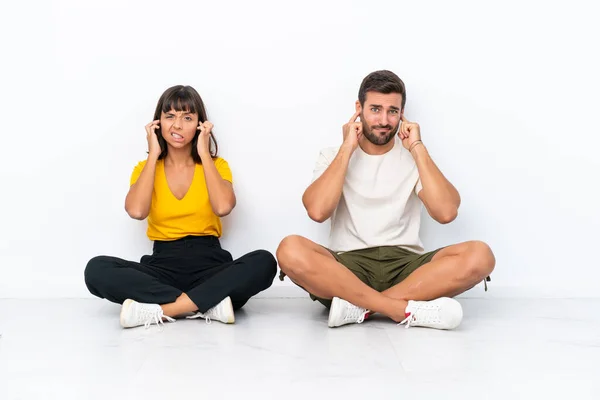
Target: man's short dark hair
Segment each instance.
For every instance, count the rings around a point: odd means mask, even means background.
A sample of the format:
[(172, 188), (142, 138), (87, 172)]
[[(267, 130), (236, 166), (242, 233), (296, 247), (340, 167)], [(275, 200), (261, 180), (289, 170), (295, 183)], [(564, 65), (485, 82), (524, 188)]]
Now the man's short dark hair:
[(364, 106), (366, 95), (367, 92), (371, 91), (385, 94), (394, 93), (398, 93), (402, 95), (402, 102), (401, 109), (404, 109), (406, 101), (406, 91), (404, 83), (397, 75), (390, 71), (386, 70), (380, 70), (371, 73), (364, 78), (360, 87), (358, 97), (361, 106)]

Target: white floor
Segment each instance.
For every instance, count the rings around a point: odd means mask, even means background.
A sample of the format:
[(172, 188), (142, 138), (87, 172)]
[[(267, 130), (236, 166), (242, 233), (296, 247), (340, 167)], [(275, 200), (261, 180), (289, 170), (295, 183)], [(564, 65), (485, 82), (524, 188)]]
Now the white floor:
[(102, 300), (0, 300), (0, 400), (25, 399), (330, 399), (379, 398), (408, 399), (600, 399), (600, 300), (506, 299), (461, 299), (466, 317), (456, 331), (440, 331), (417, 328), (404, 329), (381, 317), (360, 324), (328, 330), (326, 309), (307, 299), (255, 299), (236, 315), (236, 324), (228, 326), (215, 322), (208, 326), (203, 320), (185, 320), (166, 325), (162, 331), (157, 327), (122, 330), (118, 323), (119, 307)]

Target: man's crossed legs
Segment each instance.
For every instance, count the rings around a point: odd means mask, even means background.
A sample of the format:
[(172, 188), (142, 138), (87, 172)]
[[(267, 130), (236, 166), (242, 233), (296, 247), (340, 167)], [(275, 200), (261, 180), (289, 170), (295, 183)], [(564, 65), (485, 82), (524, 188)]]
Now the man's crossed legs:
[[(424, 326), (442, 329), (452, 329), (460, 323), (463, 314), (460, 304), (451, 298), (471, 288), (490, 275), (495, 265), (495, 257), (487, 244), (479, 241), (471, 241), (449, 246), (421, 256), (415, 253), (406, 252), (410, 262), (402, 268), (391, 268), (391, 275), (369, 276), (369, 269), (362, 271), (343, 259), (345, 253), (336, 257), (327, 249), (301, 236), (287, 236), (277, 248), (277, 258), (283, 274), (289, 276), (292, 281), (306, 290), (318, 300), (327, 305), (327, 299), (332, 299), (329, 326), (339, 326), (351, 322), (360, 322), (372, 312), (379, 312), (397, 322), (404, 322), (414, 326)], [(386, 282), (393, 285), (385, 290), (376, 284), (387, 277)], [(379, 251), (386, 248), (375, 248), (371, 251)], [(347, 266), (339, 262), (336, 258), (344, 262)]]

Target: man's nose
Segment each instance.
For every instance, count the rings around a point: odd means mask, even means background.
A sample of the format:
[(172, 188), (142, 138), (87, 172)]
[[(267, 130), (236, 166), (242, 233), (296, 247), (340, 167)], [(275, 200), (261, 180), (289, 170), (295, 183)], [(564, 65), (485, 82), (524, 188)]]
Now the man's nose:
[(381, 113), (380, 120), (379, 122), (381, 126), (387, 126), (388, 124), (388, 117), (387, 113)]

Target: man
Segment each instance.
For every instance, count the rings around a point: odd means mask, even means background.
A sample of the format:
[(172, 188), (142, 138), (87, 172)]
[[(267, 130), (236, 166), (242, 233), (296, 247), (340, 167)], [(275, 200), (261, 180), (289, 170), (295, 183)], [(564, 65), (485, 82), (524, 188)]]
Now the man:
[(471, 288), (490, 274), (495, 266), (495, 257), (487, 244), (477, 241), (464, 242), (425, 253), (419, 237), (421, 203), (436, 222), (447, 224), (456, 218), (460, 202), (459, 193), (440, 171), (431, 158), (422, 139), (419, 125), (408, 120), (404, 115), (406, 96), (405, 86), (399, 77), (389, 71), (375, 71), (362, 81), (355, 106), (356, 112), (343, 127), (343, 145), (322, 150), (317, 162), (312, 183), (303, 194), (303, 203), (311, 219), (321, 223), (331, 218), (330, 245), (327, 249), (301, 236), (288, 236), (278, 245), (277, 256), (284, 280), (285, 275), (330, 309), (328, 326), (335, 327), (351, 323), (361, 323), (374, 312), (382, 313), (396, 322), (439, 329), (454, 329), (462, 320), (462, 307), (453, 297)]

